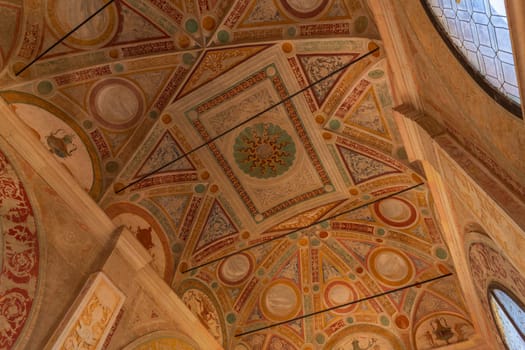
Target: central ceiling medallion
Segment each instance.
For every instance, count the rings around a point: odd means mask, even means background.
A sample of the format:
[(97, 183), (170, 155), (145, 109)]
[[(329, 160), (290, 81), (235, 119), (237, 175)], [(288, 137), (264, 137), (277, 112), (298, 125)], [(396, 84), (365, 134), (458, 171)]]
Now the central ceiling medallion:
[(244, 129), (235, 140), (234, 149), (234, 157), (237, 164), (244, 172), (250, 176), (257, 178), (264, 179), (275, 177), (284, 174), (291, 166), (295, 159), (296, 151), (296, 147), (290, 135), (284, 130), (278, 126), (271, 123), (260, 123)]

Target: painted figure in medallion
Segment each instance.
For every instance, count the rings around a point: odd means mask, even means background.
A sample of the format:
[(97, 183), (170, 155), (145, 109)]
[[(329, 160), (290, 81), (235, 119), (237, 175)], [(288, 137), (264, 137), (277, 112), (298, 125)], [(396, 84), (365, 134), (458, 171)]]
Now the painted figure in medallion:
[(46, 141), (50, 152), (61, 158), (66, 158), (71, 156), (76, 149), (77, 151), (77, 146), (73, 142), (74, 134), (68, 134), (62, 129), (57, 129), (56, 131), (52, 132), (46, 137)]

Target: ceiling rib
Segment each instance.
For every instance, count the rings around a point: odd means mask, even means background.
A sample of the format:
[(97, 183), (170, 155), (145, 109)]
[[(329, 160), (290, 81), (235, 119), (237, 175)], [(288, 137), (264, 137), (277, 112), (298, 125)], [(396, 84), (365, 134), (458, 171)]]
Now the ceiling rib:
[(202, 144), (170, 161), (156, 169), (144, 175), (138, 179), (129, 183), (121, 188), (115, 191), (117, 194), (155, 174), (167, 167), (195, 152), (225, 136), (237, 128), (257, 118), (276, 107), (290, 100), (296, 96), (304, 92), (334, 75), (342, 71), (379, 50), (379, 46), (372, 50), (344, 65), (339, 68), (334, 70), (325, 76), (279, 101), (275, 103), (263, 110), (257, 113), (238, 124), (215, 136)]
[(243, 333), (235, 334), (235, 337), (239, 337), (285, 324), (327, 312), (369, 300), (388, 295), (394, 293), (402, 291), (409, 288), (416, 287), (448, 277), (454, 274), (450, 272), (445, 274), (434, 277), (423, 281), (417, 282), (398, 288), (394, 289), (381, 293), (366, 297), (339, 305), (334, 306), (321, 310), (320, 310), (283, 321), (271, 324), (267, 326), (244, 332)]
[(315, 221), (309, 224), (286, 233), (276, 236), (271, 239), (263, 241), (251, 246), (243, 248), (239, 250), (234, 252), (209, 261), (204, 263), (185, 270), (181, 271), (183, 273), (187, 273), (230, 257), (254, 248), (279, 239), (284, 238), (292, 234), (319, 224), (328, 220), (331, 220), (354, 211), (370, 205), (382, 200), (398, 195), (416, 188), (424, 184), (424, 181), (415, 185), (408, 187), (404, 189), (376, 199), (353, 208), (340, 212), (329, 217), (324, 218), (320, 220)]
[(103, 6), (72, 29), (52, 45), (36, 57), (19, 71), (14, 74), (18, 76), (45, 55), (58, 45), (68, 37), (84, 25), (110, 5), (116, 0), (110, 0), (103, 5)]

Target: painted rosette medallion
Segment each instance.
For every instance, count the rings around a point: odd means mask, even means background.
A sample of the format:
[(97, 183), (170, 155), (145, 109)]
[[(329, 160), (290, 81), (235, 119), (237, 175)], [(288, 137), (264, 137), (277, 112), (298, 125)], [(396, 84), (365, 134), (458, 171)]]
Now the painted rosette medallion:
[(280, 127), (271, 123), (261, 123), (245, 128), (238, 136), (235, 141), (234, 147), (234, 157), (237, 164), (242, 171), (252, 177), (263, 179), (272, 178), (282, 175), (289, 170), (295, 160), (296, 152), (296, 147), (290, 135)]

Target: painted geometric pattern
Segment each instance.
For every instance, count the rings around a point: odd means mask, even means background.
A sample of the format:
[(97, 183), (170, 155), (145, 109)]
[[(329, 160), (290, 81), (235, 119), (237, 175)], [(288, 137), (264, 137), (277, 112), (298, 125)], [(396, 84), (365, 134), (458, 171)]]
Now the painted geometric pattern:
[[(432, 331), (432, 322), (447, 320), (452, 325), (450, 343), (458, 343), (470, 339), (474, 334), (461, 297), (451, 280), (425, 285), (421, 288), (412, 288), (383, 297), (345, 306), (317, 315), (239, 337), (233, 335), (263, 327), (299, 316), (381, 293), (419, 281), (442, 275), (450, 270), (450, 262), (446, 255), (439, 257), (428, 244), (413, 245), (406, 242), (413, 232), (394, 232), (385, 229), (383, 224), (371, 221), (363, 221), (361, 217), (372, 216), (376, 209), (371, 205), (353, 219), (348, 215), (341, 219), (332, 220), (326, 225), (319, 225), (310, 231), (304, 231), (286, 239), (267, 242), (263, 245), (199, 269), (194, 278), (218, 285), (210, 295), (220, 295), (228, 300), (225, 304), (230, 305), (225, 318), (231, 333), (227, 348), (258, 349), (272, 349), (272, 344), (281, 348), (300, 349), (307, 343), (313, 343), (312, 349), (332, 348), (333, 344), (343, 344), (341, 349), (355, 349), (354, 340), (360, 349), (376, 345), (378, 349), (413, 349), (412, 340), (403, 336), (415, 328), (419, 335), (429, 330), (435, 344), (442, 344), (440, 333)], [(421, 200), (426, 191), (412, 190), (404, 197), (420, 210), (426, 218), (430, 216), (426, 202)], [(390, 208), (383, 214), (398, 217), (400, 211)], [(421, 349), (426, 340), (415, 340)], [(455, 319), (443, 315), (454, 314)], [(383, 332), (391, 332), (387, 338)]]
[(125, 3), (121, 3), (122, 6), (120, 10), (121, 26), (121, 30), (115, 38), (113, 42), (115, 44), (120, 44), (140, 41), (164, 39), (169, 37), (169, 35), (163, 31), (156, 25), (137, 12), (134, 8), (130, 7)]
[(205, 225), (200, 235), (199, 241), (196, 247), (196, 251), (197, 250), (216, 241), (220, 239), (234, 234), (238, 232), (237, 228), (234, 225), (221, 206), (218, 201), (214, 201), (214, 202), (210, 211)]
[(369, 17), (361, 0), (342, 1), (338, 0), (298, 1), (294, 0), (259, 0), (255, 1), (236, 1), (218, 27), (212, 42), (216, 45), (222, 45), (228, 43), (236, 43), (275, 40), (293, 38), (307, 38), (325, 36), (361, 36), (367, 33), (375, 33), (375, 27)]
[(128, 140), (131, 135), (131, 133), (130, 132), (126, 132), (116, 133), (106, 131), (105, 133), (103, 130), (104, 137), (108, 144), (111, 150), (113, 155), (114, 155), (118, 154), (119, 150), (123, 147)]
[(182, 224), (183, 218), (184, 220), (186, 210), (193, 195), (189, 194), (173, 194), (175, 195), (156, 196), (152, 198), (154, 202), (166, 211), (174, 226), (178, 231)]
[(268, 47), (268, 45), (256, 45), (258, 46), (237, 47), (232, 49), (210, 50), (205, 52), (187, 82), (184, 86), (179, 94), (179, 98), (209, 82), (220, 75), (225, 73), (229, 70)]
[(278, 9), (273, 0), (258, 0), (253, 3), (247, 12), (245, 16), (241, 21), (241, 27), (259, 25), (268, 25), (280, 23), (291, 23), (290, 19), (288, 18)]
[[(139, 177), (154, 171), (181, 156), (182, 153), (179, 146), (173, 137), (168, 131), (163, 136), (158, 144), (138, 171), (135, 177)], [(160, 172), (164, 173), (174, 171), (179, 171), (196, 170), (187, 158), (183, 158), (162, 169)]]
[[(296, 107), (292, 102), (282, 105), (278, 114), (272, 110), (263, 116), (273, 121), (279, 116), (279, 127), (288, 134), (283, 140), (293, 135), (297, 152), (305, 151), (307, 161), (302, 162), (304, 168), (293, 167), (293, 170), (304, 183), (287, 178), (286, 186), (281, 185), (279, 193), (266, 186), (249, 186), (243, 171), (236, 164), (230, 164), (239, 159), (239, 150), (237, 150), (236, 159), (231, 159), (231, 150), (224, 147), (224, 141), (210, 144), (210, 151), (240, 197), (249, 213), (260, 222), (306, 199), (329, 194), (326, 189), (332, 182), (323, 163), (313, 148), (313, 141), (307, 132)], [(279, 99), (288, 96), (284, 83), (276, 71), (276, 67), (272, 64), (211, 98), (186, 111), (187, 117), (205, 142), (230, 127), (246, 114), (250, 117), (249, 111), (257, 112), (271, 104), (273, 99), (272, 94), (277, 93)], [(283, 170), (277, 170), (276, 165), (280, 168), (293, 160), (292, 153), (294, 153), (288, 140), (283, 145), (287, 144), (285, 159), (278, 158), (274, 159), (274, 148), (266, 142), (255, 148), (258, 154), (255, 160), (269, 170), (269, 174), (281, 175)], [(235, 98), (235, 105), (226, 109), (217, 107), (224, 104)], [(255, 170), (255, 177), (262, 177), (262, 168), (257, 169), (249, 170), (251, 175)], [(271, 131), (277, 135), (285, 135), (281, 132)], [(257, 126), (249, 130), (258, 131)], [(250, 163), (253, 157), (247, 159)]]
[(388, 136), (388, 132), (385, 126), (385, 122), (384, 122), (374, 89), (370, 88), (365, 94), (361, 101), (357, 105), (346, 119), (344, 122), (360, 126), (369, 131), (377, 133), (383, 136), (383, 135)]
[(331, 74), (333, 75), (317, 84), (313, 88), (314, 94), (319, 106), (323, 104), (340, 77), (344, 74), (344, 70), (334, 74), (333, 73), (347, 64), (353, 60), (359, 54), (350, 54), (348, 55), (297, 55), (304, 71), (310, 83), (311, 84), (320, 80)]
[(354, 151), (342, 146), (337, 146), (339, 152), (355, 184), (359, 184), (375, 177), (392, 173), (399, 173), (400, 171), (378, 160), (369, 157), (363, 154)]
[(328, 212), (333, 209), (343, 201), (337, 201), (337, 202), (322, 206), (296, 215), (292, 218), (281, 223), (270, 229), (265, 232), (266, 233), (285, 230), (300, 227), (305, 227), (313, 222), (317, 221), (322, 217)]

